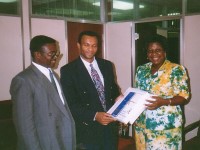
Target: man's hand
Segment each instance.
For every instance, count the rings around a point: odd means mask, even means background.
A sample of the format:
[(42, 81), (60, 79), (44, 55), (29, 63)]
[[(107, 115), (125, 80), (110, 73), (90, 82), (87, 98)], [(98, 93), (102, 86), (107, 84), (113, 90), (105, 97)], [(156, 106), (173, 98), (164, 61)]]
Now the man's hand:
[(95, 120), (101, 124), (103, 125), (107, 125), (112, 122), (115, 121), (117, 121), (113, 118), (112, 117), (110, 114), (103, 112), (97, 112), (96, 115)]
[(115, 100), (116, 103), (118, 100), (123, 98), (125, 96), (122, 94), (118, 96)]

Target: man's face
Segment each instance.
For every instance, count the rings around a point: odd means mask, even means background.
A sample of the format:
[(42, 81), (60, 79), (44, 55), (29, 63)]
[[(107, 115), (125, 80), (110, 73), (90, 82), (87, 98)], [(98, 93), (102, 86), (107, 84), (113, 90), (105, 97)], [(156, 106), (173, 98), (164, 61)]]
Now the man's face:
[(81, 40), (81, 43), (77, 43), (78, 48), (79, 50), (79, 52), (83, 59), (90, 63), (92, 62), (96, 53), (98, 49), (98, 42), (96, 37), (94, 36), (92, 36), (84, 35)]
[(36, 62), (37, 63), (47, 68), (54, 68), (55, 64), (56, 64), (56, 60), (58, 56), (58, 54), (56, 53), (58, 53), (56, 44), (54, 43), (50, 43), (48, 44), (47, 44), (43, 46), (42, 45), (42, 50), (40, 52), (36, 52), (35, 60)]

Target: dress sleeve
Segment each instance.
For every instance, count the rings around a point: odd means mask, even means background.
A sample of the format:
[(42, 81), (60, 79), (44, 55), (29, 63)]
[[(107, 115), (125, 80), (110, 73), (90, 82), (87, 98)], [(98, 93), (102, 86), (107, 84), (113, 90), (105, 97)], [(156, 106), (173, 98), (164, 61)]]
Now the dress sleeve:
[(178, 65), (172, 69), (171, 77), (172, 81), (172, 82), (174, 93), (185, 98), (186, 99), (190, 98), (189, 97), (189, 85), (188, 76), (186, 70), (183, 66), (179, 65)]

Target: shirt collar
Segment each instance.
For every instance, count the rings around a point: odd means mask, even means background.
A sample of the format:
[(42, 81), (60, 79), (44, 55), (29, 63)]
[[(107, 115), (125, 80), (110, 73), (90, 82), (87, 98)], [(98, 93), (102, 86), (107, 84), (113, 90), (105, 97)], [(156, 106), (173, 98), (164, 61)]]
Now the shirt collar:
[(90, 64), (92, 64), (95, 69), (97, 65), (97, 62), (95, 58), (95, 56), (93, 62), (91, 63), (88, 62), (83, 59), (81, 55), (80, 57), (82, 61), (86, 67), (86, 68), (90, 68)]
[(49, 69), (50, 69), (52, 68), (47, 68), (41, 65), (34, 62), (31, 63), (37, 68), (48, 78), (49, 78)]

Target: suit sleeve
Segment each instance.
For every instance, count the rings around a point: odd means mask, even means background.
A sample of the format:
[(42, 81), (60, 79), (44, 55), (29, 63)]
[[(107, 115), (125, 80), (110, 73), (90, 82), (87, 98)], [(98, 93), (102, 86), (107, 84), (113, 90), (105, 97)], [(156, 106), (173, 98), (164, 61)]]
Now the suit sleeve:
[(18, 136), (18, 140), (21, 141), (19, 142), (24, 144), (25, 145), (20, 145), (20, 147), (25, 147), (25, 149), (30, 150), (41, 150), (41, 148), (37, 137), (35, 125), (33, 117), (33, 91), (27, 82), (28, 81), (26, 81), (18, 76), (19, 77), (14, 78), (12, 81), (10, 89), (11, 96), (13, 103), (13, 116), (14, 122)]

